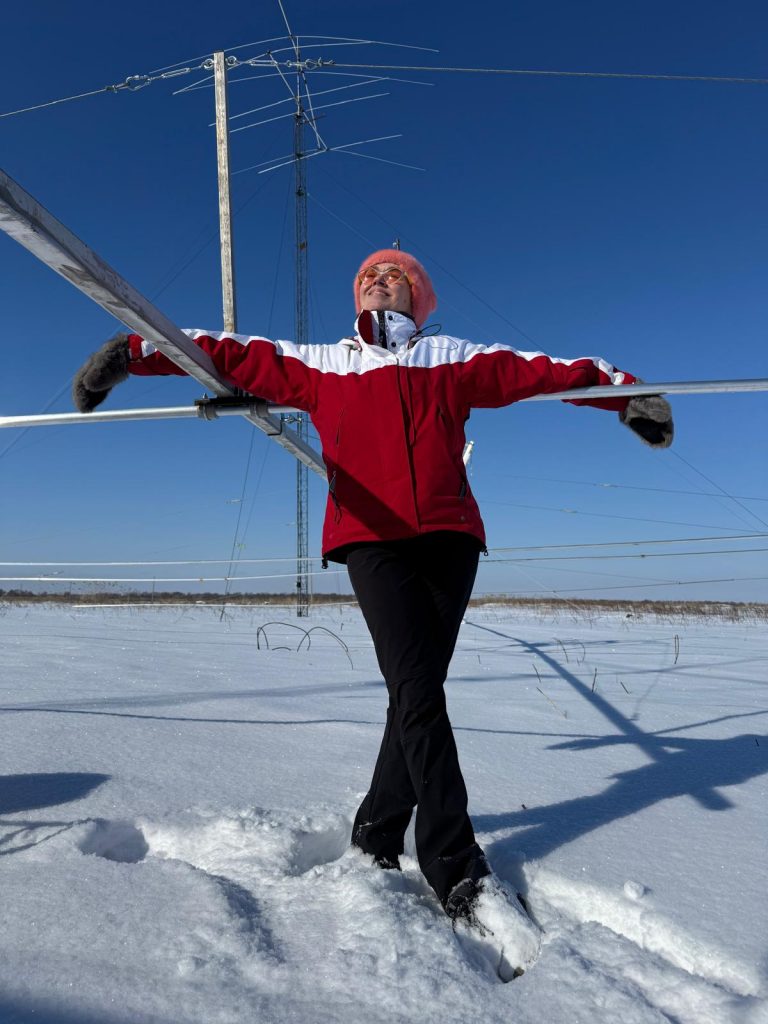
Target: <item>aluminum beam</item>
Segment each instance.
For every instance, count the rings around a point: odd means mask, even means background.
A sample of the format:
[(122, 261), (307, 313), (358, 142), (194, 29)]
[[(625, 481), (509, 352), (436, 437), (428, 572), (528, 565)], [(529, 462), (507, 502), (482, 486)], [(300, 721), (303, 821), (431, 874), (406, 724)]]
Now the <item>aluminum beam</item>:
[[(219, 374), (207, 354), (197, 347), (182, 331), (4, 172), (0, 169), (0, 228), (52, 269), (58, 273), (133, 331), (149, 339), (178, 366), (219, 397), (234, 396), (234, 390)], [(325, 478), (325, 467), (318, 453), (292, 430), (286, 429), (280, 419), (268, 412), (265, 402), (260, 412), (252, 403), (242, 415), (306, 465)]]
[[(250, 413), (262, 415), (261, 407), (266, 403), (245, 401), (240, 405), (231, 407), (206, 410), (196, 406), (167, 407), (163, 408), (142, 408), (122, 410), (98, 410), (88, 414), (76, 413), (69, 413), (11, 416), (0, 416), (0, 428), (26, 428), (42, 426), (60, 426), (96, 423), (174, 419), (179, 418), (194, 418), (209, 420), (232, 416), (244, 416)], [(293, 413), (294, 409), (284, 406), (269, 406), (269, 413)]]
[(671, 395), (768, 391), (768, 378), (754, 379), (678, 382), (641, 383), (622, 385), (602, 385), (556, 393), (538, 394), (522, 400), (529, 401), (566, 400), (628, 397), (661, 394)]
[[(239, 407), (215, 409), (210, 415), (206, 415), (196, 406), (118, 410), (100, 410), (87, 414), (74, 413), (9, 416), (0, 416), (0, 428), (21, 428), (105, 422), (123, 422), (133, 420), (184, 418), (218, 418), (225, 416), (252, 414), (262, 416), (297, 412), (292, 407), (272, 405), (258, 401), (250, 402), (246, 401)], [(661, 394), (679, 395), (713, 393), (738, 393), (768, 391), (768, 379), (748, 379), (694, 382), (668, 382), (601, 386), (533, 396), (521, 401), (565, 400)]]

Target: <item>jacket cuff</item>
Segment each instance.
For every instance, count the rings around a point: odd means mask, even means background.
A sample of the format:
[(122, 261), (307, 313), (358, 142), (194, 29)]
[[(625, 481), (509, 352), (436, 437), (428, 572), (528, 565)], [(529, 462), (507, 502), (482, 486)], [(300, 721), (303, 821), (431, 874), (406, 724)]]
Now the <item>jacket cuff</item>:
[(129, 361), (138, 361), (142, 359), (142, 343), (143, 339), (138, 334), (128, 334), (129, 356)]

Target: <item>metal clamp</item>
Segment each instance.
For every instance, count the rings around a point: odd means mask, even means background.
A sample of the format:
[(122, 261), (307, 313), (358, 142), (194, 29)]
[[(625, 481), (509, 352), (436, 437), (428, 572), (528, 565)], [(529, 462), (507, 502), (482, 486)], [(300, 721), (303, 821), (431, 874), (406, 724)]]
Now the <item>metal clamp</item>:
[(241, 396), (227, 396), (213, 397), (205, 396), (194, 401), (200, 418), (210, 421), (217, 419), (220, 415), (224, 415), (237, 413), (242, 414), (253, 410), (253, 401), (244, 401)]

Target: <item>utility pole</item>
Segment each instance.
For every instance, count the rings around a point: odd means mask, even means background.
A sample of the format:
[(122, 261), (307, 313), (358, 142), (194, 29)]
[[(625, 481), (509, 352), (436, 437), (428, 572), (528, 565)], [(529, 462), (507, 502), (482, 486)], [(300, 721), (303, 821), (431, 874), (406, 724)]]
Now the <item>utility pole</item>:
[[(229, 170), (226, 72), (229, 61), (221, 50), (213, 55), (215, 92), (220, 230), (224, 331), (236, 332), (235, 281), (233, 255)], [(304, 155), (304, 128), (306, 117), (302, 101), (300, 84), (297, 80), (295, 96), (296, 110), (294, 117), (295, 219), (296, 264), (295, 283), (295, 339), (299, 345), (308, 343), (307, 209), (306, 170)], [(297, 461), (296, 513), (297, 547), (296, 610), (299, 617), (308, 616), (310, 602), (308, 498), (308, 470), (302, 462)], [(299, 412), (296, 416), (295, 434), (306, 443), (308, 438), (308, 424), (306, 414)]]
[[(226, 75), (227, 61), (223, 51), (216, 51), (213, 55), (216, 127), (221, 269), (223, 316), (223, 330), (228, 333), (236, 333), (235, 282), (230, 189), (228, 104)], [(238, 540), (237, 533), (240, 520), (238, 515), (232, 552), (233, 558)], [(230, 579), (226, 580), (224, 591), (224, 602), (230, 590)], [(220, 619), (224, 617), (225, 604), (222, 604)], [(240, 388), (235, 390), (237, 395), (243, 394)], [(227, 574), (232, 574), (232, 561)]]
[(227, 85), (226, 78), (227, 62), (224, 52), (219, 51), (213, 54), (215, 95), (218, 181), (221, 265), (223, 308), (223, 326), (225, 332), (236, 332), (235, 276), (234, 270), (229, 164)]

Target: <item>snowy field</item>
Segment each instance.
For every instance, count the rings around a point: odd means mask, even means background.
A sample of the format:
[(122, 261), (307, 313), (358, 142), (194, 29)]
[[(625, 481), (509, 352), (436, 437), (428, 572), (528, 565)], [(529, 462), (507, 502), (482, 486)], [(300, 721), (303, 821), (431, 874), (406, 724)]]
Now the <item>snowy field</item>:
[(80, 608), (0, 606), (0, 1021), (4, 1024), (383, 1024), (389, 1022), (513, 1024), (748, 1024), (768, 1021), (768, 899), (766, 895), (768, 655), (765, 626), (710, 619), (663, 621), (609, 615), (539, 615), (497, 607), (469, 609), (446, 688), (478, 835), (498, 873), (525, 894), (544, 934), (540, 959), (524, 976), (506, 985), (463, 951), (410, 856), (402, 874), (382, 871), (348, 848), (352, 814), (369, 781), (384, 721), (386, 697), (363, 621), (355, 608), (321, 608), (302, 621), (288, 608), (182, 608)]

